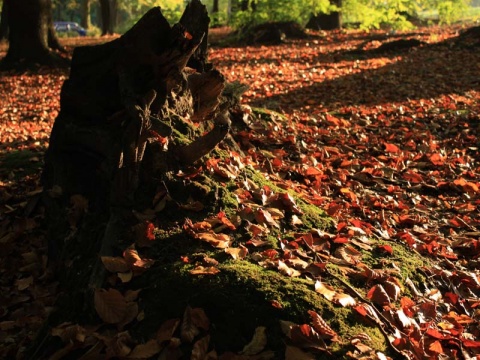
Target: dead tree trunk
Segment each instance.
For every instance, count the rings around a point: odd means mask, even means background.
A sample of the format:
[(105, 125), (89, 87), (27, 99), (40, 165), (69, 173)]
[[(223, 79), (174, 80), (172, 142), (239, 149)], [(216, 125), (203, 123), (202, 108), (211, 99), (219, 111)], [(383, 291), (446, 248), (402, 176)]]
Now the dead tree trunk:
[[(61, 266), (76, 255), (69, 254), (72, 244), (81, 244), (82, 249), (94, 249), (93, 254), (112, 255), (119, 250), (118, 243), (139, 220), (134, 213), (150, 206), (157, 187), (169, 172), (176, 171), (183, 166), (191, 164), (212, 150), (226, 135), (229, 129), (228, 109), (222, 106), (223, 76), (206, 61), (206, 49), (209, 18), (204, 5), (198, 0), (193, 0), (187, 7), (179, 23), (171, 27), (158, 7), (151, 10), (129, 31), (120, 38), (100, 46), (75, 48), (69, 79), (65, 81), (61, 93), (61, 110), (54, 124), (46, 157), (43, 178), (48, 221), (51, 227), (49, 234), (50, 259)], [(89, 284), (98, 288), (104, 280), (98, 260)]]

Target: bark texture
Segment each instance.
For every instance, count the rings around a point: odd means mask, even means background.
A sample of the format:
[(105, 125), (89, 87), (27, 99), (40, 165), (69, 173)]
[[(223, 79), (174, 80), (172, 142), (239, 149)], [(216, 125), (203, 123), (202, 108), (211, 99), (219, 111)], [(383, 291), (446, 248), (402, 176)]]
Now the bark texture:
[(51, 51), (50, 48), (61, 49), (60, 45), (53, 29), (52, 10), (52, 5), (51, 0), (5, 0), (5, 3), (8, 8), (9, 46), (7, 54), (2, 63), (3, 67), (27, 66), (32, 64), (51, 65), (57, 65), (66, 63), (62, 59)]
[(83, 0), (81, 4), (81, 15), (82, 13), (81, 22), (81, 26), (86, 29), (89, 29), (91, 24), (90, 19), (90, 10), (91, 4), (90, 0)]
[(101, 15), (102, 25), (102, 36), (114, 34), (114, 30), (116, 25), (116, 20), (117, 16), (118, 6), (117, 0), (100, 0)]
[[(63, 262), (67, 253), (65, 240), (78, 242), (97, 249), (100, 255), (111, 255), (118, 250), (118, 241), (139, 221), (134, 212), (150, 206), (158, 186), (168, 174), (194, 162), (212, 150), (227, 134), (230, 122), (223, 98), (224, 77), (206, 61), (206, 38), (209, 19), (204, 5), (199, 0), (194, 0), (187, 7), (179, 23), (171, 27), (158, 8), (151, 9), (133, 28), (120, 38), (101, 46), (76, 48), (74, 52), (70, 76), (64, 83), (61, 94), (61, 111), (54, 124), (46, 157), (43, 177), (49, 222), (52, 226), (50, 234), (50, 259)], [(88, 212), (95, 225), (78, 217), (73, 225), (68, 220), (80, 197), (88, 206)], [(94, 268), (90, 285), (97, 288), (103, 283), (102, 266)], [(98, 230), (94, 237), (90, 231), (93, 227)]]

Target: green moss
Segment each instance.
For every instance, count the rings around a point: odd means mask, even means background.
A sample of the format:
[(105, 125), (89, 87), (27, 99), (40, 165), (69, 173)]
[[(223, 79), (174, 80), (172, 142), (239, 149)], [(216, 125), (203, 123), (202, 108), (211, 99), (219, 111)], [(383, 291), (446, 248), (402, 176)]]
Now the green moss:
[(275, 111), (269, 109), (263, 108), (253, 107), (252, 110), (253, 114), (258, 118), (263, 120), (272, 121), (287, 121), (287, 120), (286, 116)]
[[(203, 308), (211, 322), (210, 334), (215, 347), (220, 354), (225, 351), (239, 351), (250, 341), (256, 327), (267, 326), (268, 348), (277, 352), (278, 358), (282, 358), (285, 337), (280, 328), (280, 320), (291, 321), (298, 324), (311, 323), (307, 310), (316, 310), (342, 338), (342, 344), (331, 343), (332, 354), (338, 358), (344, 355), (350, 338), (361, 333), (367, 333), (372, 340), (370, 346), (379, 351), (385, 351), (386, 345), (382, 334), (377, 328), (368, 326), (361, 323), (352, 309), (336, 306), (314, 291), (313, 281), (307, 279), (286, 277), (275, 271), (268, 270), (247, 261), (237, 261), (229, 260), (219, 265), (220, 273), (213, 276), (194, 276), (189, 273), (190, 266), (179, 262), (156, 269), (140, 277), (142, 287), (147, 287), (141, 294), (141, 301), (145, 310), (145, 320), (137, 324), (132, 332), (137, 338), (148, 339), (166, 319), (173, 317), (181, 318), (187, 306)], [(272, 306), (273, 300), (282, 307)]]
[(297, 205), (303, 213), (301, 219), (303, 223), (303, 227), (310, 229), (315, 228), (324, 230), (333, 226), (333, 222), (331, 218), (321, 209), (314, 205), (306, 203), (305, 201), (294, 196), (296, 200)]
[(419, 270), (424, 267), (432, 266), (431, 261), (427, 258), (408, 248), (407, 245), (391, 241), (389, 242), (374, 240), (373, 248), (374, 248), (380, 245), (388, 245), (392, 247), (393, 251), (393, 255), (387, 255), (379, 252), (374, 249), (370, 251), (362, 251), (362, 256), (361, 261), (371, 268), (374, 269), (389, 269), (395, 272), (396, 268), (400, 270), (396, 276), (404, 286), (405, 295), (411, 295), (409, 286), (405, 286), (405, 279), (409, 278), (416, 285), (425, 283), (426, 277), (424, 273)]

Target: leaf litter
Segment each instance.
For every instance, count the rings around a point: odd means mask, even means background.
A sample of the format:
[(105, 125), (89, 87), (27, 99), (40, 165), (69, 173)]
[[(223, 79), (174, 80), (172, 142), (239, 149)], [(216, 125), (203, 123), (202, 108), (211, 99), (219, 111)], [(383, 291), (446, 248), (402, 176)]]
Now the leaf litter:
[[(420, 29), (415, 35), (427, 44), (407, 52), (371, 55), (368, 51), (373, 42), (368, 39), (383, 32), (369, 34), (355, 31), (321, 33), (314, 38), (271, 47), (215, 48), (209, 57), (228, 80), (250, 84), (243, 103), (244, 128), (233, 133), (246, 156), (230, 151), (227, 157), (209, 158), (196, 174), (206, 170), (226, 182), (235, 181), (238, 210), (234, 216), (221, 213), (198, 222), (185, 219), (184, 232), (205, 244), (226, 253), (235, 261), (246, 259), (289, 276), (312, 279), (311, 288), (337, 306), (351, 308), (366, 323), (378, 327), (388, 343), (392, 355), (410, 359), (472, 358), (480, 354), (477, 308), (480, 303), (480, 285), (478, 263), (480, 252), (480, 194), (478, 144), (480, 98), (478, 76), (479, 51), (456, 40), (459, 27)], [(56, 302), (56, 283), (48, 279), (41, 211), (36, 208), (40, 188), (38, 171), (13, 165), (20, 159), (23, 163), (40, 165), (51, 128), (59, 109), (59, 90), (66, 73), (42, 69), (36, 74), (5, 73), (1, 80), (0, 137), (1, 184), (0, 230), (2, 283), (0, 352), (4, 357), (22, 353)], [(157, 337), (138, 345), (122, 327), (141, 316), (136, 297), (111, 288), (95, 292), (95, 308), (103, 322), (117, 325), (118, 332), (112, 335), (75, 324), (62, 324), (51, 332), (68, 343), (56, 356), (65, 355), (80, 347), (96, 353), (129, 358), (178, 358), (181, 343), (192, 343), (192, 359), (265, 359), (273, 357), (267, 346), (265, 327), (258, 327), (242, 353), (217, 354), (210, 343), (208, 315), (201, 309), (186, 309), (182, 319), (173, 319), (159, 325)], [(310, 308), (305, 316), (311, 324), (282, 323), (286, 341), (285, 358), (314, 358), (314, 353), (329, 353), (336, 342), (348, 347), (349, 358), (387, 359), (386, 355), (372, 348), (370, 336), (360, 333), (346, 340), (317, 312)], [(141, 257), (133, 244), (120, 258), (101, 259), (108, 270), (128, 283), (133, 275), (139, 276), (155, 262)], [(335, 230), (310, 229), (301, 204), (313, 205), (334, 218)], [(204, 257), (190, 265), (192, 276), (216, 276), (218, 263)], [(408, 253), (425, 258), (424, 265), (412, 271), (421, 273), (424, 284), (412, 279), (402, 263)], [(242, 172), (249, 166), (264, 175), (272, 185), (259, 185), (242, 179)], [(138, 247), (154, 239), (154, 230), (150, 222), (138, 231)], [(237, 245), (234, 234), (242, 228), (251, 238)], [(72, 227), (87, 207), (76, 201), (78, 211), (72, 219)], [(362, 49), (361, 56), (351, 57), (350, 49)], [(276, 236), (277, 246), (272, 248), (271, 235)], [(183, 206), (197, 212), (200, 207)], [(262, 113), (257, 107), (272, 109)]]

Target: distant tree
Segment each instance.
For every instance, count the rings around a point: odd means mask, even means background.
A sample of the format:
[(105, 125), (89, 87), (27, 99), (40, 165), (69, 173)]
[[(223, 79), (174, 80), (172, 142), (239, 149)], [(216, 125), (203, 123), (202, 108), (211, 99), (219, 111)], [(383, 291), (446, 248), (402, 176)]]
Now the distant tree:
[(62, 49), (55, 34), (53, 26), (52, 8), (52, 4), (51, 0), (4, 0), (8, 9), (7, 15), (9, 31), (9, 46), (7, 54), (0, 65), (4, 68), (24, 67), (35, 64), (48, 65), (52, 66), (65, 64), (65, 60), (53, 51), (53, 49)]
[(241, 0), (241, 2), (240, 9), (243, 11), (248, 11), (250, 6), (253, 11), (256, 10), (257, 6), (257, 1), (253, 0)]
[(114, 33), (114, 29), (116, 24), (116, 20), (118, 8), (118, 4), (117, 0), (100, 0), (101, 12), (101, 22), (102, 36), (106, 35), (110, 35)]
[(219, 0), (214, 0), (213, 2), (212, 13), (214, 14), (219, 12)]
[(91, 4), (90, 0), (82, 0), (81, 7), (81, 26), (87, 29), (89, 28), (91, 24), (90, 19), (90, 8)]
[[(305, 27), (309, 29), (320, 30), (329, 30), (340, 29), (342, 26), (342, 14), (341, 10), (342, 4), (342, 0), (330, 0), (330, 7), (319, 11), (318, 12), (314, 12)], [(330, 8), (331, 6), (336, 10), (331, 10)]]
[(1, 9), (0, 28), (0, 41), (8, 39), (8, 35), (9, 31), (7, 15), (8, 10), (6, 1), (3, 1)]

